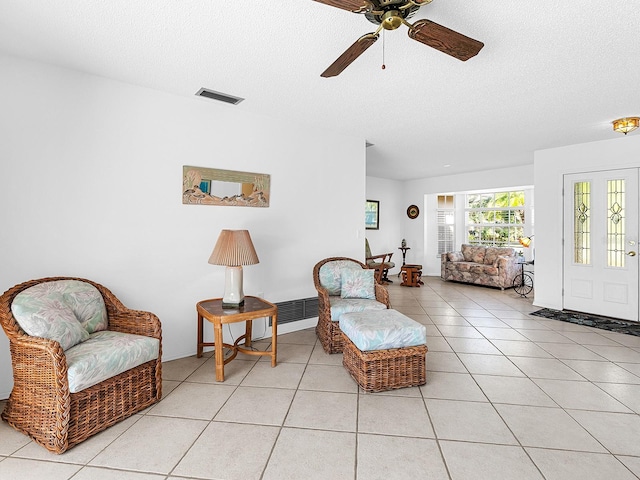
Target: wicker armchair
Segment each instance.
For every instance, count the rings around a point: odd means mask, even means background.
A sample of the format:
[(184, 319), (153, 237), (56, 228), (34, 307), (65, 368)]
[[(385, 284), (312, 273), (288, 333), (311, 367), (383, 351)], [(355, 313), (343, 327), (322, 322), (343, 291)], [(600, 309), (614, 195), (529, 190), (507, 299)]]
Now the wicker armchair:
[[(14, 385), (1, 418), (53, 453), (59, 454), (99, 432), (159, 401), (161, 397), (161, 325), (159, 319), (152, 313), (128, 309), (104, 286), (86, 279), (65, 277), (53, 277), (29, 281), (13, 287), (0, 296), (0, 322), (10, 342)], [(67, 356), (58, 341), (28, 335), (17, 322), (11, 310), (12, 303), (18, 294), (28, 288), (39, 284), (59, 280), (75, 280), (88, 283), (97, 288), (105, 303), (108, 322), (107, 332), (122, 332), (159, 339), (158, 358), (135, 367), (75, 393), (70, 393)]]
[[(339, 318), (332, 318), (332, 301), (334, 304), (341, 299), (340, 294), (332, 293), (321, 282), (320, 274), (322, 267), (331, 262), (352, 262), (351, 268), (356, 268), (367, 269), (366, 265), (356, 260), (345, 257), (331, 257), (318, 262), (314, 267), (313, 272), (314, 284), (318, 293), (319, 304), (318, 309), (319, 318), (316, 329), (316, 333), (325, 351), (330, 354), (343, 352), (343, 341), (339, 324)], [(388, 290), (376, 281), (375, 286), (375, 300), (367, 300), (371, 304), (360, 308), (358, 310), (391, 308)]]

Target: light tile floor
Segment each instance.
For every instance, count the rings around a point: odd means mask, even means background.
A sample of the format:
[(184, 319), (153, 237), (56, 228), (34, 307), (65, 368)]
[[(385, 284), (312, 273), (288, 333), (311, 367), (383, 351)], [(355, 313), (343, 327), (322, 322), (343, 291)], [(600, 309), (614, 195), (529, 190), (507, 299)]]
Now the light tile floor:
[[(164, 399), (158, 404), (56, 457), (1, 422), (0, 427), (0, 479), (138, 480), (147, 479), (322, 479), (387, 480), (398, 479), (489, 480), (538, 479), (640, 479), (640, 338), (529, 316), (536, 308), (513, 292), (443, 282), (438, 278), (426, 278), (422, 288), (404, 288), (395, 283), (389, 286), (393, 307), (426, 325), (428, 331), (427, 380), (426, 386), (374, 394), (361, 392), (341, 365), (341, 355), (325, 355), (312, 329), (279, 336), (279, 364), (272, 370), (268, 360), (240, 356), (226, 366), (226, 382), (216, 384), (211, 353), (200, 359), (192, 357), (164, 363)], [(263, 340), (256, 344), (265, 349), (269, 341)]]

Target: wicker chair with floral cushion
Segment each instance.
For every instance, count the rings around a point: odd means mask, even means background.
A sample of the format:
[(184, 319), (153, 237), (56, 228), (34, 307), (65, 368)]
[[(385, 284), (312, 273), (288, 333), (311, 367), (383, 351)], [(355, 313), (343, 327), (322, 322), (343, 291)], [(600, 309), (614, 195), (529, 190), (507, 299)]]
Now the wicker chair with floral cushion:
[(53, 453), (61, 453), (101, 431), (157, 402), (161, 397), (161, 323), (153, 313), (127, 309), (107, 288), (90, 280), (66, 277), (52, 277), (25, 282), (10, 289), (0, 296), (0, 322), (9, 339), (13, 370), (13, 388), (1, 418)]
[(343, 341), (339, 324), (340, 315), (344, 313), (387, 309), (391, 307), (387, 289), (376, 281), (376, 269), (368, 269), (366, 265), (356, 260), (345, 257), (331, 257), (318, 262), (313, 269), (314, 284), (318, 293), (319, 304), (318, 309), (319, 317), (316, 332), (325, 352), (332, 354), (343, 352)]

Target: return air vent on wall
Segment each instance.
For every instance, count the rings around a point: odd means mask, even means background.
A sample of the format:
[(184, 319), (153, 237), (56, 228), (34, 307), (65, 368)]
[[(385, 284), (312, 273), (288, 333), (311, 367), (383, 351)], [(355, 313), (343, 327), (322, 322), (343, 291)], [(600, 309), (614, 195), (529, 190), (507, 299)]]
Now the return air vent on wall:
[[(293, 300), (277, 303), (275, 304), (278, 308), (278, 324), (282, 324), (319, 316), (318, 315), (318, 297), (312, 297), (310, 298)], [(271, 320), (269, 324), (271, 326)]]
[(243, 98), (237, 97), (219, 92), (204, 88), (201, 88), (196, 94), (196, 95), (236, 105), (240, 103), (240, 102), (244, 100)]

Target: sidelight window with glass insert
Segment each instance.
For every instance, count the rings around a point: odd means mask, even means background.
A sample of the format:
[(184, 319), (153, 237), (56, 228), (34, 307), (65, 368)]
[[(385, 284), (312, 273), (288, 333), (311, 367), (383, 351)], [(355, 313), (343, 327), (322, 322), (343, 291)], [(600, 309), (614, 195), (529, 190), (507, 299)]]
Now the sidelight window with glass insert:
[(587, 265), (591, 264), (591, 183), (587, 181), (583, 182), (576, 182), (574, 185), (574, 263), (579, 264)]

